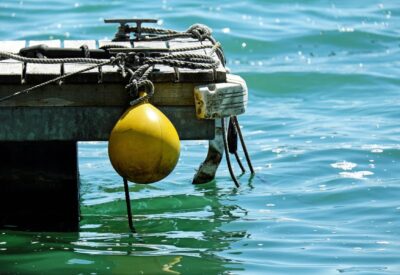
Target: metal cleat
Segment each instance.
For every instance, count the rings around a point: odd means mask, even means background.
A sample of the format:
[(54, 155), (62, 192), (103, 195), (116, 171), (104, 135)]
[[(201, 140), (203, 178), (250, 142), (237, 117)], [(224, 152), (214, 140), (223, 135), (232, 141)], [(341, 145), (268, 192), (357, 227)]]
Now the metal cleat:
[[(132, 31), (135, 35), (133, 39), (137, 41), (141, 40), (142, 36), (142, 23), (156, 23), (159, 21), (155, 19), (105, 19), (104, 22), (107, 23), (119, 23), (120, 25), (116, 34), (115, 33), (115, 38), (111, 41), (130, 41), (130, 35)], [(129, 23), (136, 23), (136, 27), (130, 27)]]

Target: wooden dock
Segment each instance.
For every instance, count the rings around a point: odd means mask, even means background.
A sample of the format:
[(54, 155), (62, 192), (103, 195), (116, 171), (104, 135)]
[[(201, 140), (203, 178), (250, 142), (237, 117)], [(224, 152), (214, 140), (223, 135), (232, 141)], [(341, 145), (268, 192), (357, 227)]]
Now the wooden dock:
[[(123, 85), (125, 81), (115, 67), (105, 66), (101, 69), (93, 70), (73, 76), (60, 83), (50, 85), (30, 93), (0, 103), (0, 227), (17, 227), (41, 230), (77, 230), (79, 225), (79, 175), (77, 159), (77, 141), (107, 141), (114, 124), (128, 106), (129, 96)], [(192, 70), (157, 65), (149, 78), (155, 84), (155, 93), (150, 102), (156, 106), (169, 118), (176, 128), (181, 140), (210, 140), (211, 146), (218, 149), (209, 151), (208, 161), (210, 165), (201, 168), (194, 182), (199, 183), (213, 179), (222, 154), (220, 141), (214, 144), (215, 133), (220, 133), (213, 119), (197, 119), (193, 91), (196, 86), (212, 83), (225, 83), (227, 76), (225, 69), (222, 65), (217, 69), (209, 70)], [(0, 64), (0, 97), (71, 72), (77, 71), (91, 65), (87, 64), (70, 64), (56, 65), (26, 64), (12, 60), (2, 60)], [(85, 45), (93, 49), (108, 45), (120, 45), (136, 48), (161, 48), (172, 49), (211, 43), (207, 41), (200, 42), (193, 39), (177, 39), (167, 42), (148, 42), (76, 41), (0, 41), (0, 51), (18, 53), (20, 49), (29, 46), (43, 44), (53, 47), (78, 48)], [(208, 54), (211, 49), (202, 49), (194, 52)], [(214, 53), (213, 58), (219, 58)]]

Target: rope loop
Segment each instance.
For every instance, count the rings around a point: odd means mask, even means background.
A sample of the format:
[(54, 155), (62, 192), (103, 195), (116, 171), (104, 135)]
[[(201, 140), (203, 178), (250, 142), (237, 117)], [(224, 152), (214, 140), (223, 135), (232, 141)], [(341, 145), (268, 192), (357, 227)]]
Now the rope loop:
[(141, 88), (145, 88), (144, 89), (145, 94), (142, 96), (131, 101), (130, 100), (130, 105), (133, 106), (135, 106), (146, 101), (151, 98), (154, 94), (154, 86), (151, 80), (146, 79), (137, 83), (137, 89)]
[(194, 38), (196, 38), (201, 41), (211, 36), (212, 35), (212, 31), (208, 26), (201, 24), (195, 24), (189, 27), (189, 29), (185, 32), (192, 34)]
[(129, 89), (129, 94), (132, 98), (136, 98), (138, 95), (139, 88), (138, 81), (135, 79), (134, 79), (125, 87), (128, 91)]

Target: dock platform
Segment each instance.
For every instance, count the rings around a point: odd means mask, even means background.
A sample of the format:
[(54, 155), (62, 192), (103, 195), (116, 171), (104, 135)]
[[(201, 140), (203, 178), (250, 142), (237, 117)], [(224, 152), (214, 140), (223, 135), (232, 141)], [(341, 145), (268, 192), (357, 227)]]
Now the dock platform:
[[(95, 69), (67, 78), (63, 82), (46, 86), (33, 92), (0, 102), (0, 227), (14, 227), (35, 230), (76, 231), (79, 227), (79, 177), (77, 153), (77, 141), (107, 141), (113, 126), (128, 106), (129, 96), (123, 85), (126, 81), (115, 66), (105, 66), (100, 69)], [(181, 140), (210, 140), (210, 146), (207, 158), (198, 170), (193, 182), (202, 183), (212, 180), (222, 157), (223, 150), (220, 125), (213, 119), (199, 119), (196, 115), (194, 92), (196, 86), (227, 82), (227, 72), (221, 64), (218, 69), (202, 70), (193, 70), (157, 65), (149, 78), (155, 84), (155, 92), (150, 102), (162, 111), (171, 121), (176, 128)], [(2, 60), (0, 64), (0, 98), (18, 91), (68, 73), (80, 70), (90, 64), (28, 64), (11, 60)], [(54, 40), (42, 41), (0, 41), (0, 51), (18, 53), (20, 49), (29, 46), (44, 44), (51, 47), (80, 48), (83, 44), (93, 49), (108, 45), (119, 45), (135, 48), (162, 48), (169, 49), (208, 44), (212, 42), (181, 38), (165, 42), (152, 42), (142, 41), (120, 42), (87, 40), (83, 41)], [(209, 48), (194, 51), (195, 53), (212, 54), (215, 59), (219, 57)]]

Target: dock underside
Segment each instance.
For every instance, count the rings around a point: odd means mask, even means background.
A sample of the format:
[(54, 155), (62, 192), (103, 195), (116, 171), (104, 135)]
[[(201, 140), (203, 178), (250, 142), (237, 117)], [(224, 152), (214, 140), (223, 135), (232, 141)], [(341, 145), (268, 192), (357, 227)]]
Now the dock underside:
[(31, 141), (27, 142), (0, 142), (0, 227), (12, 229), (22, 229), (46, 231), (76, 231), (79, 227), (79, 182), (77, 156), (77, 143), (73, 141)]

